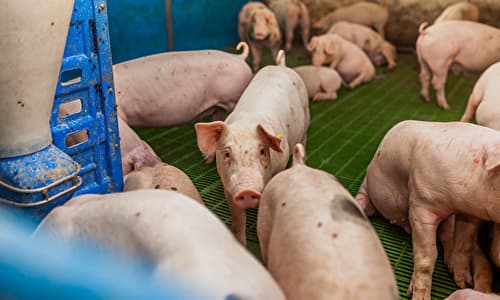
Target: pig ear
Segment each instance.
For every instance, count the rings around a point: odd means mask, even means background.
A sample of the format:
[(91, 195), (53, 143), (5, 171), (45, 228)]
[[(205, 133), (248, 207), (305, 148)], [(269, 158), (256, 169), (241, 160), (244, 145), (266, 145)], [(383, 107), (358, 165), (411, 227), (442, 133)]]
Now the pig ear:
[(325, 51), (326, 53), (331, 55), (335, 53), (336, 48), (336, 44), (335, 41), (331, 40), (329, 42), (328, 40), (327, 46), (326, 44)]
[(318, 41), (316, 37), (312, 37), (310, 41), (309, 42), (306, 47), (309, 52), (313, 51), (317, 46), (317, 43)]
[(272, 149), (278, 152), (283, 152), (281, 145), (282, 137), (282, 136), (278, 135), (280, 134), (276, 135), (270, 131), (260, 124), (257, 125), (257, 130), (259, 134)]
[(227, 127), (225, 123), (221, 121), (217, 121), (209, 123), (196, 123), (195, 126), (197, 137), (197, 142), (199, 148), (203, 154), (208, 155), (214, 153), (216, 149), (217, 144), (222, 136), (226, 133)]
[(491, 147), (492, 148), (487, 149), (483, 152), (483, 156), (482, 156), (485, 169), (488, 171), (492, 171), (497, 170), (500, 166), (500, 150), (497, 150), (495, 146), (495, 148)]

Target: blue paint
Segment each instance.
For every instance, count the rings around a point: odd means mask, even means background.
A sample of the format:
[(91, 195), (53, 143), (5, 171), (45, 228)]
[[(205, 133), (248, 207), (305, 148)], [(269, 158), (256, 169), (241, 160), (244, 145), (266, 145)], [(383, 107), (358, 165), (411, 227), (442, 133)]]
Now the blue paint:
[(142, 56), (167, 51), (167, 37), (165, 17), (165, 4), (164, 0), (108, 0), (108, 14), (110, 26), (110, 34), (113, 57), (113, 63), (117, 63)]
[(15, 218), (0, 209), (0, 299), (70, 299), (74, 300), (101, 299), (161, 299), (165, 300), (182, 299), (208, 299), (194, 294), (193, 290), (173, 280), (155, 284), (152, 278), (150, 269), (140, 267), (141, 262), (132, 257), (127, 256), (105, 249), (90, 249), (83, 242), (67, 245), (44, 236), (29, 238), (31, 230), (22, 219)]
[[(215, 1), (203, 0), (194, 1), (190, 0), (172, 0), (173, 38), (174, 50), (215, 49), (220, 49), (228, 47), (235, 47), (239, 40), (237, 33), (237, 23), (239, 10), (248, 1), (242, 0), (219, 0)], [(143, 56), (167, 51), (166, 11), (164, 0), (108, 0), (111, 43), (113, 55), (113, 64)]]
[(239, 40), (237, 32), (238, 14), (242, 6), (249, 1), (237, 0), (201, 0), (197, 1), (187, 0), (172, 0), (172, 7), (173, 29), (173, 42), (175, 50), (202, 49), (221, 49), (227, 47), (235, 47)]

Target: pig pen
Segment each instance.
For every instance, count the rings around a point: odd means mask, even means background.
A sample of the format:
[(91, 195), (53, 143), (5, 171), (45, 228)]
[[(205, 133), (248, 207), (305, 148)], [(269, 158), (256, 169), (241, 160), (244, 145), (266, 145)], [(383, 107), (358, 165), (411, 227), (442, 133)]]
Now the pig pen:
[[(334, 174), (354, 196), (364, 177), (366, 169), (379, 143), (387, 131), (399, 121), (410, 119), (433, 121), (452, 121), (459, 120), (465, 108), (467, 100), (478, 75), (466, 74), (459, 77), (449, 74), (446, 89), (451, 110), (446, 112), (437, 106), (434, 95), (430, 103), (424, 103), (420, 97), (419, 66), (416, 54), (399, 54), (396, 69), (392, 72), (386, 72), (385, 68), (378, 68), (376, 79), (351, 91), (344, 87), (340, 88), (338, 99), (319, 102), (310, 102), (311, 123), (308, 131), (307, 156), (307, 164)], [(225, 199), (221, 182), (217, 174), (215, 163), (208, 165), (202, 164), (202, 156), (197, 146), (195, 130), (193, 124), (169, 129), (135, 128), (139, 135), (153, 147), (162, 160), (183, 170), (192, 180), (198, 189), (206, 205), (229, 226), (231, 218)], [(411, 299), (405, 294), (413, 272), (411, 237), (399, 227), (391, 224), (381, 217), (373, 217), (371, 220), (383, 244), (396, 276), (400, 293), (402, 299)], [(443, 262), (441, 247), (433, 276), (432, 299), (443, 299), (457, 289), (452, 277)], [(247, 237), (249, 250), (260, 258), (260, 253), (256, 229), (257, 209), (249, 209), (247, 213)], [(304, 50), (296, 48), (286, 55), (287, 65), (291, 67), (310, 63), (310, 59)], [(269, 54), (263, 60), (263, 65), (272, 64)]]

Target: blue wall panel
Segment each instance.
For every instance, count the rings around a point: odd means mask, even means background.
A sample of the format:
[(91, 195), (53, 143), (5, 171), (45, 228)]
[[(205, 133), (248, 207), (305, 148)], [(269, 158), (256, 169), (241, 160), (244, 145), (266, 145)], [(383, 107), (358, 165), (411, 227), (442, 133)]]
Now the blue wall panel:
[(113, 63), (117, 63), (142, 56), (167, 51), (167, 37), (165, 17), (166, 12), (164, 0), (108, 0), (108, 17), (109, 21), (111, 45), (113, 58)]
[(173, 38), (174, 50), (180, 50), (195, 49), (222, 48), (236, 46), (239, 39), (237, 32), (238, 13), (242, 6), (249, 1), (245, 0), (172, 0)]

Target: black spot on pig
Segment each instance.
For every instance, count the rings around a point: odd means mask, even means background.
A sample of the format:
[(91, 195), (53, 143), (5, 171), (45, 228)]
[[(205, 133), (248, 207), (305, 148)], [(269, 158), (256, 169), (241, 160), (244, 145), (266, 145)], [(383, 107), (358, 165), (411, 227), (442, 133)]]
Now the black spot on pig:
[(171, 187), (171, 190), (175, 191), (179, 190), (175, 187)]
[(158, 189), (160, 188), (160, 184), (156, 184), (158, 185), (154, 185), (156, 186), (153, 188)]
[(322, 226), (322, 222), (318, 222), (317, 225), (318, 228), (321, 228)]
[(332, 219), (336, 221), (343, 221), (360, 222), (367, 223), (368, 221), (367, 217), (365, 216), (353, 202), (352, 200), (345, 195), (335, 195), (333, 199), (330, 202), (330, 211)]
[(332, 232), (332, 238), (335, 239), (338, 237), (338, 234), (334, 232), (333, 234)]
[(137, 217), (139, 217), (141, 214), (142, 213), (138, 212), (134, 215)]
[(283, 207), (287, 206), (286, 205), (286, 202), (284, 202), (280, 205)]
[(55, 23), (53, 22), (52, 21), (50, 25), (53, 26), (54, 26)]
[(230, 294), (225, 297), (224, 300), (244, 300), (249, 298), (232, 293), (234, 294)]

